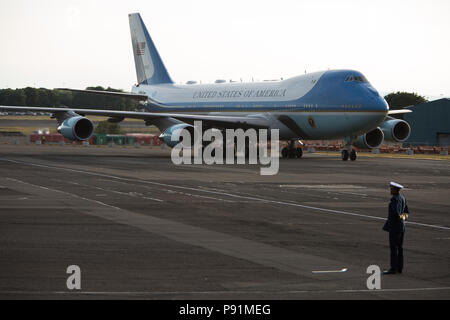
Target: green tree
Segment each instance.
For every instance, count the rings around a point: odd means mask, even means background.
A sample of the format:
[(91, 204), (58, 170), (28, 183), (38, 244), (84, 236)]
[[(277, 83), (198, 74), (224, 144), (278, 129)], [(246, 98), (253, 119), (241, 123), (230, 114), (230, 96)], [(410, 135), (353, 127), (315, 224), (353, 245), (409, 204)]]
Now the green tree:
[[(111, 96), (99, 95), (92, 93), (75, 92), (73, 95), (72, 107), (94, 108), (97, 109), (110, 109), (126, 111), (134, 111), (138, 110), (139, 106), (138, 102), (128, 98), (117, 97)], [(86, 90), (106, 91), (117, 92), (123, 92), (123, 90), (120, 90), (109, 87), (106, 89), (100, 86), (93, 87), (87, 87)]]
[(23, 89), (5, 89), (0, 91), (0, 105), (19, 106), (26, 106), (26, 95)]
[(401, 109), (408, 106), (424, 103), (428, 101), (425, 97), (421, 96), (416, 93), (401, 92), (397, 92), (395, 93), (391, 93), (384, 97), (385, 99), (388, 103), (391, 110), (394, 110)]
[(39, 97), (38, 90), (34, 88), (30, 87), (27, 87), (23, 89), (23, 90), (26, 96), (26, 105), (29, 106), (39, 106)]
[[(110, 109), (128, 111), (137, 111), (140, 103), (132, 99), (126, 98), (99, 95), (75, 92), (55, 90), (51, 90), (43, 88), (36, 88), (28, 87), (21, 89), (0, 89), (0, 105), (22, 106), (39, 107), (60, 107), (62, 105), (75, 108), (98, 109)], [(92, 90), (120, 92), (124, 91), (108, 87), (107, 89), (100, 86), (95, 87), (86, 88)]]

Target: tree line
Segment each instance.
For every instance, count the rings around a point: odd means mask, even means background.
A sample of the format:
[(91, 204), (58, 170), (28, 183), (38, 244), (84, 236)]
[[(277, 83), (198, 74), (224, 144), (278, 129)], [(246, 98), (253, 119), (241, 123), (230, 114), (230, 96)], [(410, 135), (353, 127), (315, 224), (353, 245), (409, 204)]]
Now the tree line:
[[(124, 111), (137, 111), (139, 108), (139, 102), (128, 98), (116, 97), (77, 92), (63, 91), (55, 89), (37, 88), (28, 87), (20, 89), (0, 89), (0, 105), (11, 106), (49, 107), (60, 107), (65, 106), (74, 108), (101, 109), (112, 109)], [(86, 87), (87, 90), (107, 91), (118, 92), (124, 91), (108, 87), (106, 89), (100, 86), (94, 87)]]
[(395, 93), (391, 93), (387, 95), (384, 97), (385, 99), (388, 103), (391, 110), (402, 109), (402, 108), (410, 106), (424, 103), (429, 101), (425, 98), (426, 97), (421, 96), (416, 93), (401, 92), (397, 92)]

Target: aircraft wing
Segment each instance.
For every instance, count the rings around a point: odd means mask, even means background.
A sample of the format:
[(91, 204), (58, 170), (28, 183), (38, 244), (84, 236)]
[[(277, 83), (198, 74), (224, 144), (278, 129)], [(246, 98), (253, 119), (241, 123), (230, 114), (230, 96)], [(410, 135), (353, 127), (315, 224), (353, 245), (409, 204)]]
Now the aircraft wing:
[(163, 118), (172, 118), (191, 124), (195, 121), (202, 121), (204, 127), (223, 128), (241, 128), (245, 129), (249, 128), (253, 128), (257, 129), (262, 128), (268, 128), (269, 126), (268, 120), (261, 117), (253, 116), (233, 116), (211, 115), (172, 113), (137, 112), (129, 111), (106, 110), (90, 109), (66, 108), (38, 107), (3, 106), (0, 106), (0, 110), (7, 111), (24, 112), (28, 111), (35, 112), (46, 112), (56, 114), (60, 113), (61, 114), (71, 111), (83, 116), (88, 115), (93, 115), (109, 117), (115, 119), (119, 122), (126, 118), (142, 119), (147, 122), (151, 122), (152, 119)]

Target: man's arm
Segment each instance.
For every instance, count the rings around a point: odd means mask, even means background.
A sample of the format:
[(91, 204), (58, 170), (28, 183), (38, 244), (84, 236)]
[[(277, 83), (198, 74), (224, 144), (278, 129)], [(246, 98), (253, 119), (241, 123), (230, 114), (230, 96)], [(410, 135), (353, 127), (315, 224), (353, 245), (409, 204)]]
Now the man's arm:
[(408, 213), (409, 215), (409, 209), (407, 204), (406, 203), (405, 201), (405, 206), (404, 213)]
[(404, 211), (401, 215), (400, 218), (404, 221), (408, 220), (409, 212), (408, 206), (407, 205), (405, 201), (405, 206)]
[(397, 222), (400, 220), (400, 216), (401, 212), (398, 212), (398, 199), (397, 199), (394, 197), (393, 196), (389, 205), (389, 217), (392, 222)]

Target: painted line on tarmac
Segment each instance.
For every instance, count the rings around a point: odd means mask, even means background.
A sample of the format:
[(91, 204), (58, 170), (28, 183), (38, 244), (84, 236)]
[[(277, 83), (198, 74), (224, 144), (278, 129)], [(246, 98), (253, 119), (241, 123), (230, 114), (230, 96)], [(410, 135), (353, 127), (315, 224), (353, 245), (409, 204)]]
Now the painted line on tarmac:
[[(222, 198), (213, 197), (188, 193), (179, 191), (175, 191), (166, 189), (156, 189), (156, 191), (160, 192), (164, 192), (170, 194), (180, 194), (184, 196), (190, 197), (203, 198), (207, 199), (220, 201), (225, 202), (235, 203), (236, 201), (222, 199)], [(130, 185), (130, 183), (129, 182), (125, 182), (108, 179), (99, 179), (99, 181), (110, 182), (116, 183), (119, 184)], [(149, 189), (155, 192), (155, 188), (151, 188), (151, 187), (134, 184), (136, 186), (144, 187)]]
[(312, 294), (316, 293), (320, 294), (339, 293), (367, 293), (390, 292), (414, 292), (445, 291), (450, 290), (450, 287), (427, 287), (423, 288), (401, 288), (379, 289), (359, 289), (323, 290), (297, 290), (277, 291), (269, 290), (265, 291), (261, 290), (255, 291), (238, 290), (222, 291), (0, 291), (0, 295), (78, 295), (99, 295), (122, 296), (131, 296), (160, 295), (212, 295), (235, 294)]
[(331, 270), (317, 271), (313, 271), (311, 272), (315, 274), (319, 274), (336, 273), (343, 273), (347, 271), (348, 269), (349, 268), (344, 268), (340, 270)]
[[(243, 238), (171, 220), (134, 212), (109, 205), (99, 201), (79, 196), (75, 194), (38, 185), (12, 178), (6, 178), (6, 180), (27, 186), (33, 194), (44, 195), (59, 193), (70, 199), (74, 198), (96, 203), (101, 206), (92, 206), (89, 210), (84, 210), (83, 214), (93, 216), (117, 223), (134, 227), (171, 240), (208, 250), (235, 258), (240, 259), (266, 267), (302, 276), (309, 279), (314, 279), (318, 278), (309, 271), (318, 268), (338, 268), (344, 264), (341, 262), (309, 254), (297, 252), (248, 239)], [(335, 275), (328, 275), (327, 279), (335, 277)], [(357, 271), (357, 266), (352, 268)], [(72, 203), (75, 207), (78, 203)]]
[(120, 208), (107, 204), (97, 200), (90, 199), (76, 195), (76, 194), (66, 192), (59, 190), (53, 189), (46, 187), (38, 185), (12, 178), (7, 177), (4, 179), (31, 186), (36, 188), (40, 188), (45, 190), (63, 194), (68, 195), (75, 198), (87, 201), (92, 202), (117, 210), (121, 210)]
[[(130, 193), (122, 192), (110, 189), (107, 189), (99, 187), (86, 184), (78, 183), (77, 182), (65, 181), (65, 182), (74, 185), (82, 186), (99, 190), (118, 194), (132, 197), (136, 197), (159, 202), (164, 202), (164, 200), (159, 199), (145, 196), (142, 194), (134, 192), (135, 193)], [(59, 181), (64, 182), (63, 180)], [(58, 179), (53, 179), (56, 180)]]
[[(227, 196), (237, 198), (258, 201), (268, 203), (277, 204), (285, 206), (292, 206), (333, 214), (339, 214), (377, 220), (386, 220), (386, 218), (360, 214), (344, 211), (323, 208), (304, 205), (292, 202), (279, 201), (275, 200), (271, 200), (254, 197), (238, 195), (230, 193), (183, 186), (167, 184), (165, 183), (129, 178), (118, 177), (111, 175), (87, 171), (56, 166), (52, 166), (28, 162), (9, 159), (0, 159), (1, 160), (25, 165), (41, 167), (53, 169), (73, 172), (96, 176), (106, 177), (124, 181), (131, 181), (155, 185), (201, 192)], [(408, 220), (407, 225), (412, 226), (410, 225), (445, 230), (450, 230), (450, 227), (441, 226), (409, 221)]]

